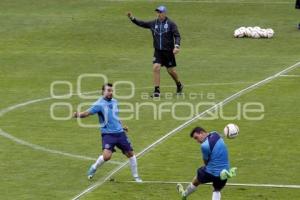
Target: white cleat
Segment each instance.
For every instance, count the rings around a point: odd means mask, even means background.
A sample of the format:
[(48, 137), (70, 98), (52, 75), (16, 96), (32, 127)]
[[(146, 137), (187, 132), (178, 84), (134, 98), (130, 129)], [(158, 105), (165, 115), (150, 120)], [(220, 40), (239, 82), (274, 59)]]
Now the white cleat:
[(142, 183), (143, 182), (141, 178), (139, 177), (134, 177), (134, 181), (138, 183)]
[(186, 200), (187, 199), (185, 195), (184, 194), (184, 189), (182, 185), (183, 184), (177, 184), (176, 188), (178, 193), (180, 194), (182, 200)]

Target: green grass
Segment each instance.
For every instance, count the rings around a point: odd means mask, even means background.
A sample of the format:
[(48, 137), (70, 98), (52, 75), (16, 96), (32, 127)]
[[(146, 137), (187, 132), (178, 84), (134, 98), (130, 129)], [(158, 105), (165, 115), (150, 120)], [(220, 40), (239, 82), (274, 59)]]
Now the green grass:
[[(53, 81), (64, 80), (71, 82), (75, 93), (77, 77), (84, 73), (103, 73), (113, 82), (124, 80), (131, 81), (139, 88), (152, 86), (151, 62), (153, 53), (151, 36), (149, 31), (138, 28), (129, 22), (125, 15), (130, 10), (140, 19), (153, 19), (154, 15), (152, 11), (160, 2), (146, 1), (114, 2), (90, 0), (61, 1), (29, 0), (10, 1), (2, 0), (0, 6), (0, 110), (19, 103), (50, 96), (50, 86)], [(202, 94), (204, 98), (190, 99), (178, 99), (155, 101), (157, 105), (164, 103), (190, 102), (194, 105), (200, 102), (208, 101), (216, 103), (248, 86), (273, 74), (299, 61), (299, 45), (300, 33), (296, 28), (300, 15), (294, 8), (294, 0), (281, 4), (282, 0), (268, 1), (251, 0), (252, 3), (238, 3), (247, 1), (223, 1), (227, 3), (166, 2), (171, 17), (178, 24), (182, 37), (181, 53), (177, 56), (178, 71), (185, 86), (185, 94), (195, 93)], [(201, 164), (201, 157), (198, 145), (188, 137), (189, 130), (196, 125), (201, 125), (210, 130), (222, 131), (226, 123), (233, 122), (239, 125), (241, 131), (239, 137), (234, 140), (226, 140), (230, 151), (231, 164), (238, 167), (238, 176), (230, 181), (241, 183), (300, 184), (300, 177), (298, 171), (300, 167), (299, 150), (300, 99), (299, 77), (281, 77), (233, 101), (224, 107), (225, 115), (235, 115), (237, 103), (262, 102), (265, 108), (264, 119), (259, 121), (239, 120), (199, 120), (167, 140), (139, 159), (139, 169), (143, 180), (182, 181), (190, 181)], [(116, 165), (107, 163), (96, 175), (93, 181), (86, 181), (86, 171), (91, 162), (35, 150), (19, 144), (0, 136), (0, 170), (1, 175), (0, 190), (2, 199), (70, 199), (109, 173)], [(97, 128), (80, 128), (75, 120), (57, 121), (51, 119), (49, 110), (52, 103), (62, 101), (50, 99), (15, 109), (0, 117), (0, 128), (14, 136), (31, 143), (50, 149), (96, 158), (101, 151), (100, 135)], [(178, 198), (173, 185), (144, 184), (140, 185), (108, 182), (82, 198), (85, 199), (149, 199), (153, 200)], [(164, 113), (161, 120), (154, 120), (150, 108), (142, 108), (139, 119), (124, 121), (130, 128), (130, 136), (136, 152), (139, 152), (165, 134), (185, 121), (173, 120), (170, 113)], [(238, 200), (267, 199), (300, 199), (300, 189), (251, 188), (247, 187), (226, 187), (222, 195), (224, 199)], [(275, 38), (267, 40), (237, 39), (232, 38), (233, 30), (239, 26), (254, 26), (271, 27), (275, 30)], [(211, 190), (209, 186), (203, 186), (189, 199), (211, 199)], [(174, 84), (162, 68), (162, 93), (174, 92), (175, 88), (165, 87)], [(83, 84), (83, 91), (94, 91), (99, 89), (101, 85), (97, 79), (91, 79)], [(152, 89), (137, 89), (135, 98), (119, 102), (144, 103), (149, 101), (141, 98), (141, 92), (150, 93)], [(129, 169), (125, 168), (114, 175), (116, 180), (125, 181), (131, 179)], [(75, 96), (63, 101), (72, 105), (73, 111), (80, 103), (95, 101), (82, 99)], [(200, 83), (230, 83), (239, 82), (231, 85), (192, 85)], [(186, 106), (175, 110), (178, 115), (187, 116)], [(56, 108), (56, 115), (65, 116), (68, 111), (64, 108)], [(124, 156), (119, 152), (114, 155), (113, 160), (125, 161)], [(57, 88), (58, 95), (66, 92), (66, 87)], [(86, 119), (86, 123), (97, 123), (97, 118)], [(214, 93), (215, 99), (207, 99), (207, 93)], [(288, 74), (300, 74), (300, 69), (298, 68)], [(199, 111), (203, 111), (210, 106), (203, 106)]]

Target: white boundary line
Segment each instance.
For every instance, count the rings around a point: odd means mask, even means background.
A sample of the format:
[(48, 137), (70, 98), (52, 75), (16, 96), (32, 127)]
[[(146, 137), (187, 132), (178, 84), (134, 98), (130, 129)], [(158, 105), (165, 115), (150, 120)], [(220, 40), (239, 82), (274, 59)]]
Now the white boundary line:
[[(91, 157), (73, 154), (61, 151), (51, 149), (35, 144), (34, 144), (18, 138), (4, 131), (0, 128), (0, 136), (2, 136), (18, 144), (26, 146), (31, 148), (35, 150), (41, 151), (49, 153), (56, 154), (68, 157), (84, 160), (90, 160), (94, 161), (97, 159)], [(22, 103), (14, 105), (0, 111), (0, 117), (9, 112), (18, 108), (26, 106), (32, 104), (48, 100), (53, 99), (52, 97), (46, 97), (48, 98), (44, 98), (33, 100), (32, 100)], [(122, 162), (118, 161), (108, 161), (108, 163), (118, 165), (122, 164)]]
[[(259, 187), (276, 188), (285, 188), (296, 189), (300, 189), (300, 185), (292, 185), (274, 184), (262, 184), (244, 183), (226, 183), (226, 185), (231, 186), (237, 186), (254, 187)], [(191, 182), (179, 181), (143, 181), (142, 184), (177, 184), (179, 183), (184, 184), (188, 184)], [(111, 182), (122, 183), (130, 183), (141, 184), (134, 181), (113, 181)], [(207, 185), (211, 185), (210, 183), (208, 184), (204, 184)]]
[[(166, 0), (163, 2), (168, 3), (190, 3), (215, 4), (254, 4), (258, 5), (265, 4), (274, 4), (283, 5), (290, 4), (294, 4), (294, 2), (283, 2), (285, 1), (280, 2), (262, 1), (256, 1), (258, 2), (250, 1), (238, 1), (232, 0), (228, 1), (216, 0), (208, 1), (210, 0)], [(135, 0), (104, 0), (107, 2), (141, 2), (143, 1)], [(153, 0), (149, 2), (159, 3), (160, 1)]]
[[(73, 154), (52, 149), (49, 149), (39, 145), (28, 142), (24, 140), (18, 138), (6, 132), (0, 128), (0, 136), (2, 136), (18, 144), (26, 146), (31, 148), (35, 150), (43, 151), (48, 153), (57, 154), (69, 157), (74, 158), (85, 160), (95, 160), (97, 159), (85, 156)], [(1, 110), (0, 111), (0, 117), (2, 117), (7, 113), (14, 110), (28, 105), (45, 101), (50, 100), (56, 98), (50, 97), (44, 97), (46, 98), (41, 98), (27, 101), (25, 102), (10, 106)], [(228, 82), (226, 83), (202, 83), (190, 84), (186, 85), (186, 87), (193, 86), (199, 86), (204, 85), (202, 86), (215, 85), (233, 85), (251, 83), (253, 82)], [(123, 163), (119, 161), (109, 161), (108, 163), (119, 165)], [(98, 91), (90, 91), (92, 92), (86, 92), (82, 94), (86, 94), (101, 93)], [(137, 88), (134, 89), (145, 89), (154, 88), (152, 87), (141, 87)], [(166, 86), (161, 86), (164, 87), (173, 87), (175, 86), (168, 85)], [(71, 95), (77, 95), (79, 94), (75, 93)]]
[[(91, 157), (79, 155), (69, 153), (56, 150), (46, 148), (42, 146), (34, 144), (28, 142), (15, 137), (7, 133), (0, 128), (0, 135), (18, 144), (22, 145), (27, 146), (35, 150), (41, 151), (54, 154), (62, 155), (68, 157), (74, 158), (82, 160), (88, 160), (95, 161), (96, 159)], [(108, 163), (119, 165), (123, 163), (122, 162), (116, 161), (109, 161)]]
[[(240, 81), (241, 82), (234, 82), (212, 83), (203, 83), (187, 84), (183, 84), (184, 87), (203, 86), (221, 86), (232, 85), (247, 84), (254, 83), (254, 81), (249, 82), (251, 81), (244, 82)], [(149, 87), (136, 87), (133, 89), (138, 90), (149, 89), (153, 89), (153, 85), (152, 87), (147, 86)], [(166, 86), (161, 86), (161, 88), (176, 88), (176, 86), (174, 85), (164, 85)], [(89, 94), (100, 93), (99, 90), (94, 91), (84, 92), (84, 94)], [(132, 88), (125, 88), (121, 90), (129, 90)], [(72, 94), (74, 95), (78, 95), (77, 92), (76, 94)]]
[[(258, 82), (252, 85), (251, 85), (244, 89), (228, 97), (222, 101), (201, 113), (172, 130), (141, 151), (141, 152), (137, 154), (138, 159), (151, 150), (156, 146), (168, 138), (189, 125), (195, 121), (201, 118), (207, 114), (208, 113), (220, 108), (221, 107), (241, 96), (269, 82), (283, 74), (284, 74), (294, 69), (300, 65), (300, 62), (298, 62), (293, 65), (288, 67), (281, 71)], [(117, 167), (110, 173), (104, 178), (90, 186), (86, 189), (81, 192), (73, 198), (72, 199), (72, 200), (76, 200), (81, 198), (83, 196), (92, 191), (96, 188), (100, 186), (105, 182), (111, 178), (111, 176), (112, 176), (123, 168), (128, 164), (128, 161), (124, 162), (124, 163)]]
[[(1, 110), (0, 111), (0, 117), (9, 112), (18, 108), (26, 106), (32, 104), (36, 103), (53, 99), (56, 99), (52, 97), (44, 97), (46, 98), (41, 98), (27, 101), (25, 102), (10, 106)], [(253, 81), (247, 81), (243, 82), (241, 81), (239, 82), (231, 82), (213, 83), (202, 83), (188, 84), (184, 85), (184, 87), (203, 86), (210, 86), (229, 85), (248, 84), (253, 83)], [(96, 91), (92, 91), (81, 93), (84, 94), (88, 94), (97, 93), (101, 94), (99, 90)], [(135, 90), (146, 89), (151, 89), (154, 87), (136, 87)], [(161, 88), (172, 88), (177, 86), (171, 85), (164, 85), (166, 86), (161, 86)], [(73, 93), (72, 95), (78, 95), (77, 93)]]
[(300, 77), (300, 75), (281, 75), (281, 77)]
[(31, 100), (21, 103), (11, 106), (8, 107), (1, 110), (0, 111), (0, 117), (1, 117), (5, 114), (9, 112), (18, 108), (26, 106), (32, 104), (44, 101), (50, 100), (53, 98), (51, 97), (45, 97), (47, 98), (43, 98), (32, 100)]

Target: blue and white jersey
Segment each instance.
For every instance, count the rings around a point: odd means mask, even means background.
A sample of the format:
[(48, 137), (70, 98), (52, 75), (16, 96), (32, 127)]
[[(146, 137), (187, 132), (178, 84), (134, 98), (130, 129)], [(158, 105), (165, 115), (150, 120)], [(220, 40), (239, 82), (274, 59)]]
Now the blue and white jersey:
[(204, 160), (207, 161), (207, 165), (205, 167), (205, 171), (217, 177), (221, 176), (220, 175), (220, 172), (224, 169), (229, 170), (229, 165), (228, 152), (227, 147), (223, 140), (217, 132), (211, 132), (207, 137), (203, 143), (201, 145), (201, 149), (203, 157)]
[(101, 97), (88, 109), (88, 112), (93, 115), (94, 114), (98, 114), (99, 121), (100, 125), (100, 129), (102, 134), (119, 134), (124, 132), (122, 125), (119, 119), (119, 113), (118, 104), (117, 100), (113, 99), (108, 99)]

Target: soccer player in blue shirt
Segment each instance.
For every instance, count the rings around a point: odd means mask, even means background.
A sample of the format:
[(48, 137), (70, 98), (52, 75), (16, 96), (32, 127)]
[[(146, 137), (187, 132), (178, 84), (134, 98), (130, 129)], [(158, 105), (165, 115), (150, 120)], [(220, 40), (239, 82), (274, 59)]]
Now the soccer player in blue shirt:
[(180, 194), (183, 200), (187, 199), (188, 196), (196, 190), (198, 185), (208, 183), (212, 183), (214, 190), (212, 196), (212, 200), (221, 200), (221, 194), (220, 192), (226, 184), (228, 178), (236, 175), (235, 171), (236, 168), (229, 169), (228, 151), (226, 145), (220, 135), (216, 132), (207, 133), (204, 128), (199, 127), (195, 127), (191, 132), (190, 136), (194, 139), (199, 143), (201, 143), (201, 150), (204, 163), (204, 166), (197, 170), (197, 175), (184, 191), (182, 184), (177, 184), (177, 190)]
[(137, 165), (137, 160), (130, 142), (126, 134), (121, 122), (119, 119), (119, 113), (118, 104), (117, 100), (113, 99), (113, 85), (109, 83), (102, 86), (102, 92), (103, 96), (98, 99), (87, 111), (81, 112), (75, 112), (74, 115), (75, 118), (84, 118), (96, 114), (98, 115), (102, 137), (102, 146), (103, 152), (99, 157), (94, 164), (92, 164), (88, 171), (88, 179), (92, 179), (97, 169), (101, 166), (107, 161), (111, 159), (112, 155), (115, 150), (115, 147), (118, 147), (129, 159), (132, 175), (136, 182), (142, 182), (142, 181), (138, 174)]

